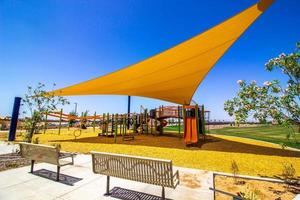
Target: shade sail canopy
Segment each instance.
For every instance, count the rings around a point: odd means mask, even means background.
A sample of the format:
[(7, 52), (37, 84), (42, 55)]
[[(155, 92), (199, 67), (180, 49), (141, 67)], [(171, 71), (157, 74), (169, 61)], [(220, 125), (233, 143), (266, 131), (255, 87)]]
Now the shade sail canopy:
[(52, 91), (54, 95), (59, 96), (84, 95), (126, 95), (148, 97), (172, 102), (180, 104), (189, 104), (197, 88), (208, 72), (228, 49), (245, 31), (271, 4), (273, 0), (263, 0), (256, 4), (218, 25), (180, 44), (140, 62), (106, 75), (64, 88)]

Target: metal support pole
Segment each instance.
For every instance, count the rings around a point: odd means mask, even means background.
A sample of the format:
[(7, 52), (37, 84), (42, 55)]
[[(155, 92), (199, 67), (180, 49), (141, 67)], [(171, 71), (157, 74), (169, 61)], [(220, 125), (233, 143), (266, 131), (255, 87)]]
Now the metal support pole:
[(108, 136), (109, 126), (110, 117), (109, 119), (109, 113), (107, 113), (107, 117), (106, 126), (106, 136)]
[(15, 136), (17, 128), (18, 119), (20, 106), (21, 104), (21, 97), (15, 97), (13, 109), (11, 121), (10, 128), (9, 132), (8, 141), (13, 141), (15, 140)]
[(77, 114), (77, 103), (73, 103), (75, 104), (75, 112), (74, 110), (76, 116)]
[(61, 129), (61, 125), (62, 119), (63, 109), (61, 109), (60, 113), (59, 124), (58, 131), (58, 135), (60, 135)]
[(107, 176), (107, 180), (106, 189), (106, 193), (103, 195), (108, 196), (112, 194), (109, 192), (110, 184), (110, 176)]
[(148, 136), (148, 111), (149, 110), (145, 109), (145, 125), (146, 133)]
[(133, 133), (136, 133), (137, 131), (137, 125), (136, 116), (134, 113), (132, 117), (133, 121)]
[(111, 119), (111, 134), (114, 134), (114, 127), (115, 129), (114, 124), (115, 124), (114, 121), (115, 116), (116, 115), (112, 114)]
[(33, 173), (35, 160), (31, 160), (31, 168), (30, 173)]
[(44, 135), (46, 133), (47, 127), (48, 123), (47, 125), (48, 115), (48, 110), (46, 113), (44, 125)]
[(122, 113), (121, 118), (121, 123), (120, 130), (122, 137), (123, 141), (124, 139), (124, 134), (125, 130), (124, 132), (125, 121), (124, 118), (125, 114), (123, 115)]
[(180, 117), (180, 106), (178, 106), (178, 132), (180, 137), (181, 133), (181, 129), (180, 131), (181, 127), (180, 124), (181, 126), (180, 122), (181, 124), (180, 120), (181, 122)]
[(162, 200), (165, 200), (165, 189), (166, 188), (162, 187)]
[(93, 132), (95, 132), (96, 120), (96, 112), (94, 113), (93, 126)]
[(127, 135), (127, 130), (126, 121), (128, 125), (128, 116), (124, 115), (125, 116), (124, 121), (125, 119), (124, 130), (124, 134)]
[(151, 120), (151, 126), (150, 124), (151, 128), (151, 134), (153, 134), (153, 119), (149, 119)]
[(205, 127), (205, 109), (203, 104), (201, 110), (201, 114), (202, 128), (201, 126), (203, 134), (205, 134), (205, 130), (206, 132)]
[(103, 113), (102, 118), (102, 130), (101, 131), (102, 135), (106, 132), (106, 128), (105, 121), (106, 117), (105, 113)]
[(201, 127), (202, 130), (202, 126), (200, 127), (200, 125), (199, 121), (200, 123), (199, 118), (199, 108), (197, 103), (195, 106), (195, 112), (196, 124), (197, 138), (197, 142), (199, 140), (201, 131), (200, 130)]
[(186, 110), (184, 106), (182, 106), (183, 111), (182, 109), (183, 114), (182, 112), (183, 116), (183, 126), (184, 138), (186, 134), (186, 123), (185, 125), (186, 121)]
[(83, 117), (84, 115), (82, 111), (80, 119), (80, 135), (82, 131), (83, 121)]
[(155, 119), (154, 124), (154, 128), (155, 132), (154, 130), (155, 135), (157, 135), (157, 113), (155, 113), (155, 117), (154, 121)]
[(131, 128), (130, 127), (130, 123), (129, 118), (130, 118), (130, 114), (131, 100), (131, 96), (128, 96), (128, 108), (127, 112), (128, 118), (127, 125), (127, 129)]
[(118, 114), (115, 114), (115, 129), (114, 140), (115, 144), (117, 141), (118, 127)]
[(60, 171), (60, 166), (57, 166), (57, 172), (56, 181), (59, 181)]

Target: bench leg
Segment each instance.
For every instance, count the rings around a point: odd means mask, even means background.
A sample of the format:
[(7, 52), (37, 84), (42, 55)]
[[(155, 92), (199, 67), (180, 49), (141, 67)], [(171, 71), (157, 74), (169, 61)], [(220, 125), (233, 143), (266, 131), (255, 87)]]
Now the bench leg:
[(34, 168), (34, 164), (36, 162), (33, 160), (31, 160), (31, 168), (30, 173), (33, 173)]
[(57, 172), (56, 181), (59, 181), (60, 170), (60, 166), (57, 166)]
[(166, 188), (162, 187), (162, 200), (165, 200), (165, 189)]
[(109, 192), (110, 184), (110, 176), (107, 176), (107, 181), (106, 190), (106, 194), (105, 192), (104, 196), (109, 196), (112, 194)]
[(72, 156), (72, 165), (74, 165), (74, 156)]

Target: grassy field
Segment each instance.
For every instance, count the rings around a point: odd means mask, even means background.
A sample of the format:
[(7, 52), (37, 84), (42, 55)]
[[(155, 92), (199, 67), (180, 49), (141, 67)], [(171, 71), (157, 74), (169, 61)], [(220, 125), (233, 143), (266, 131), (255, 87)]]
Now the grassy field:
[[(166, 126), (165, 128), (164, 126), (164, 131), (171, 131), (178, 132), (178, 126)], [(181, 125), (180, 130), (182, 134), (183, 132), (183, 128)]]
[[(38, 138), (39, 143), (52, 145), (57, 144), (61, 145), (62, 150), (83, 153), (89, 153), (91, 150), (125, 154), (168, 159), (172, 160), (174, 165), (184, 167), (223, 172), (231, 172), (231, 163), (234, 159), (238, 165), (241, 174), (259, 176), (275, 177), (281, 175), (284, 163), (292, 163), (296, 171), (298, 177), (300, 174), (300, 158), (300, 152), (285, 150), (281, 149), (280, 145), (273, 144), (252, 140), (245, 138), (217, 135), (209, 135), (205, 141), (200, 143), (198, 147), (188, 148), (184, 146), (183, 139), (179, 137), (177, 133), (162, 136), (142, 135), (137, 135), (134, 141), (122, 141), (122, 137), (118, 137), (116, 145), (112, 137), (97, 137), (98, 129), (94, 133), (92, 129), (82, 131), (81, 135), (76, 138), (73, 136), (74, 130), (62, 130), (59, 136), (57, 130), (49, 130), (44, 134), (38, 134), (33, 137)], [(17, 140), (22, 141), (22, 135), (18, 134)], [(2, 134), (2, 139), (7, 138)]]
[[(264, 125), (265, 126), (249, 127), (227, 127), (220, 129), (216, 129), (210, 130), (210, 133), (214, 134), (232, 136), (247, 138), (264, 141), (273, 143), (278, 144), (286, 144), (287, 146), (300, 149), (300, 143), (295, 142), (294, 138), (292, 136), (288, 141), (286, 137), (288, 132), (292, 131), (291, 130), (280, 126)], [(300, 141), (300, 133), (296, 133), (296, 137), (297, 141)], [(296, 127), (295, 130), (297, 130)]]

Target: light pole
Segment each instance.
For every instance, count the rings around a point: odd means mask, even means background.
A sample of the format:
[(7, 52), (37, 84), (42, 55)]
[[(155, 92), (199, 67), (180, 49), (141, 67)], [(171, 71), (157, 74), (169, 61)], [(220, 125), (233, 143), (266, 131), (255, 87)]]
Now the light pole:
[(75, 103), (75, 115), (77, 115), (77, 103), (75, 101), (74, 105)]

